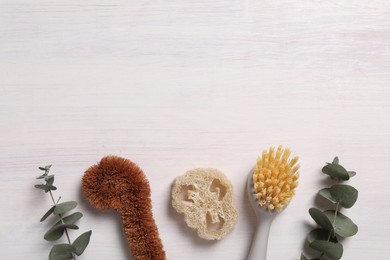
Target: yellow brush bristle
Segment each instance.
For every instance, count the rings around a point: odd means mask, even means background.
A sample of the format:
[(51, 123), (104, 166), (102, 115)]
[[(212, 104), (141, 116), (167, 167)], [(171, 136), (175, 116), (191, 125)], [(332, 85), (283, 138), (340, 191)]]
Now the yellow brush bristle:
[(272, 211), (280, 211), (288, 204), (295, 193), (295, 189), (299, 183), (297, 181), (299, 176), (298, 169), (299, 171), (298, 157), (296, 156), (290, 159), (291, 152), (289, 148), (284, 149), (280, 145), (275, 152), (275, 147), (271, 147), (268, 152), (264, 151), (261, 158), (259, 157), (255, 166), (253, 176), (254, 189), (261, 206), (266, 206), (267, 210)]

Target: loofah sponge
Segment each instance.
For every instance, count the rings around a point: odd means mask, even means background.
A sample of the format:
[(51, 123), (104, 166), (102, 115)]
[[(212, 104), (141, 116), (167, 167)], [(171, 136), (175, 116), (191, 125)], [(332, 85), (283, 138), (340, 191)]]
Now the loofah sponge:
[(272, 211), (274, 210), (279, 211), (288, 204), (295, 193), (295, 189), (298, 184), (297, 180), (299, 175), (298, 171), (299, 169), (298, 158), (297, 156), (290, 158), (291, 153), (290, 149), (284, 149), (280, 145), (275, 152), (275, 147), (271, 147), (268, 152), (264, 151), (261, 158), (258, 158), (257, 162), (254, 168), (253, 179), (254, 189), (258, 200), (261, 206), (266, 206), (267, 210)]
[(85, 195), (91, 204), (99, 210), (113, 209), (119, 212), (121, 215), (124, 231), (127, 238), (128, 244), (135, 260), (166, 260), (165, 254), (158, 230), (152, 214), (152, 206), (150, 197), (151, 193), (149, 184), (142, 170), (134, 163), (127, 159), (115, 156), (106, 156), (97, 164), (90, 167), (85, 173), (82, 180), (82, 188)]
[(208, 168), (198, 168), (188, 171), (184, 176), (180, 176), (175, 179), (172, 190), (172, 205), (178, 213), (183, 213), (185, 221), (189, 227), (197, 230), (198, 235), (202, 238), (209, 240), (221, 239), (229, 233), (236, 223), (238, 215), (233, 199), (233, 190), (231, 182), (227, 179), (223, 173), (216, 169)]

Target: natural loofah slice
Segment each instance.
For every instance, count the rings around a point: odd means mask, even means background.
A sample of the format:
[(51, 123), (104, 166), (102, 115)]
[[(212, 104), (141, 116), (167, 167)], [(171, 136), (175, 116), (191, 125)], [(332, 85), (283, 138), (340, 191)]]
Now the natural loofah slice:
[(127, 238), (128, 244), (135, 260), (146, 260), (156, 259), (161, 260), (166, 259), (165, 253), (152, 213), (152, 208), (150, 196), (151, 192), (148, 182), (142, 170), (134, 163), (129, 160), (120, 157), (112, 156), (108, 156), (101, 159), (99, 164), (91, 166), (85, 173), (82, 180), (83, 192), (91, 204), (98, 209), (103, 210), (111, 208), (119, 212), (121, 216), (125, 234)]
[(209, 240), (221, 239), (229, 233), (236, 223), (238, 215), (233, 200), (233, 190), (231, 182), (227, 179), (223, 173), (216, 169), (208, 168), (198, 168), (189, 171), (183, 176), (176, 177), (172, 190), (172, 205), (177, 212), (184, 214), (185, 221), (189, 227), (196, 229), (200, 237)]

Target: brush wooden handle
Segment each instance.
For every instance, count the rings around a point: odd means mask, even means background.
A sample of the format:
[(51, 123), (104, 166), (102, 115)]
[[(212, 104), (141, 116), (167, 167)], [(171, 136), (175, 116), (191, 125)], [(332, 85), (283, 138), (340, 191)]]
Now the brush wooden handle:
[(166, 256), (152, 212), (152, 206), (150, 197), (151, 193), (149, 184), (142, 170), (134, 163), (129, 160), (115, 156), (106, 156), (96, 165), (91, 166), (84, 174), (82, 182), (83, 192), (91, 204), (98, 209), (105, 210), (110, 208), (118, 211), (121, 215), (125, 235), (135, 260), (165, 260)]

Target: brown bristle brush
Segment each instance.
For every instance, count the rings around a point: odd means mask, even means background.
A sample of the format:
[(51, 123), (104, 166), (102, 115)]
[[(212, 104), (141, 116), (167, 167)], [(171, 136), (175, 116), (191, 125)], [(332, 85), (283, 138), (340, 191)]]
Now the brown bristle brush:
[(135, 260), (156, 259), (167, 259), (152, 212), (151, 197), (150, 199), (151, 192), (149, 184), (144, 173), (135, 163), (127, 159), (115, 156), (106, 156), (101, 159), (100, 163), (92, 166), (86, 171), (82, 179), (82, 189), (89, 202), (96, 208), (100, 210), (113, 209), (120, 213), (124, 229), (128, 244), (133, 256)]

